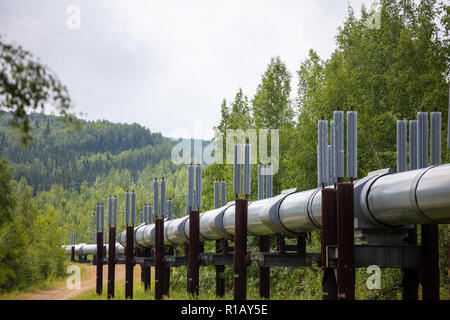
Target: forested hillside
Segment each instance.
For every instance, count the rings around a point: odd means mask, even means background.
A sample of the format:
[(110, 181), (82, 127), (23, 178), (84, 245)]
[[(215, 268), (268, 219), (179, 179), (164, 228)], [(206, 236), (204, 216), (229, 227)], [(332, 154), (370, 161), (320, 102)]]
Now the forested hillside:
[(137, 173), (149, 164), (156, 164), (163, 160), (169, 159), (174, 143), (169, 139), (164, 137), (159, 133), (153, 133), (149, 130), (137, 124), (127, 124), (113, 123), (106, 121), (88, 121), (78, 120), (79, 129), (75, 130), (64, 123), (60, 117), (35, 113), (30, 114), (32, 140), (25, 150), (21, 141), (9, 125), (12, 118), (11, 113), (1, 113), (0, 118), (0, 156), (8, 159), (11, 165), (13, 177), (18, 180), (24, 176), (36, 192), (50, 189), (51, 185), (58, 184), (65, 188), (78, 190), (83, 181), (91, 183), (98, 177), (105, 177), (112, 168), (120, 170), (128, 169), (134, 182), (137, 178)]

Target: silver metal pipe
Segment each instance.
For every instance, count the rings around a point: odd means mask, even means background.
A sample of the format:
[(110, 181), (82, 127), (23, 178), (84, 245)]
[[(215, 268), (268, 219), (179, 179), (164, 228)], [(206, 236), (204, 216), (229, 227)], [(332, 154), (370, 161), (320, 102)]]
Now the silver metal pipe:
[[(355, 218), (364, 219), (375, 229), (396, 228), (412, 224), (437, 223), (450, 223), (450, 163), (421, 169), (395, 173), (391, 171), (383, 170), (372, 173), (366, 177), (355, 182)], [(319, 188), (300, 192), (298, 189), (287, 190), (274, 197), (249, 202), (248, 213), (248, 230), (249, 234), (260, 236), (278, 233), (293, 235), (304, 232), (321, 230), (321, 193)], [(233, 201), (220, 208), (204, 212), (200, 216), (200, 233), (202, 241), (226, 238), (231, 239), (234, 235), (234, 227), (235, 207)], [(187, 242), (189, 231), (188, 217), (178, 218), (165, 222), (165, 244), (181, 244)], [(136, 241), (138, 246), (152, 246), (154, 242), (154, 224), (149, 225), (142, 225), (136, 228)], [(119, 235), (118, 241), (124, 246), (125, 231)]]

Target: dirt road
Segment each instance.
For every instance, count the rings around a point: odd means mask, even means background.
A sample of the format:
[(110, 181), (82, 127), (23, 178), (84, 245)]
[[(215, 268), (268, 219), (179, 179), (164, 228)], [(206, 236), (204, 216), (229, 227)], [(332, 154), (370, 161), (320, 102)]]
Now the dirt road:
[[(66, 300), (74, 298), (77, 296), (90, 290), (95, 290), (96, 284), (96, 266), (86, 265), (81, 280), (81, 285), (79, 289), (68, 289), (65, 282), (61, 283), (58, 287), (30, 293), (23, 294), (14, 298), (20, 300)], [(116, 283), (125, 279), (125, 267), (122, 263), (121, 265), (116, 265), (115, 278)], [(105, 265), (103, 269), (103, 289), (107, 290), (107, 265)], [(140, 276), (140, 268), (134, 268), (135, 272), (134, 277)]]

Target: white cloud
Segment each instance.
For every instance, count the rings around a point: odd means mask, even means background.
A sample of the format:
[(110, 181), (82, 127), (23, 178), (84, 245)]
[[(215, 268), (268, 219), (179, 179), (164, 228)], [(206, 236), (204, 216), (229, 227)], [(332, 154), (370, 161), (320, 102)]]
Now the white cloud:
[[(192, 131), (194, 121), (200, 120), (205, 131), (218, 123), (220, 119), (220, 102), (224, 97), (231, 100), (239, 86), (251, 98), (271, 57), (278, 55), (285, 61), (293, 77), (292, 90), (296, 90), (296, 71), (301, 60), (305, 58), (310, 48), (314, 48), (322, 57), (328, 57), (335, 48), (334, 37), (347, 12), (347, 2), (309, 0), (305, 1), (138, 1), (41, 1), (37, 2), (0, 0), (0, 30), (10, 38), (36, 54), (60, 76), (63, 82), (67, 84), (76, 104), (76, 110), (87, 113), (87, 119), (105, 119), (116, 122), (136, 122), (169, 136), (178, 130)], [(81, 31), (71, 31), (66, 28), (66, 7), (72, 3), (81, 7)], [(348, 1), (358, 13), (363, 0)]]

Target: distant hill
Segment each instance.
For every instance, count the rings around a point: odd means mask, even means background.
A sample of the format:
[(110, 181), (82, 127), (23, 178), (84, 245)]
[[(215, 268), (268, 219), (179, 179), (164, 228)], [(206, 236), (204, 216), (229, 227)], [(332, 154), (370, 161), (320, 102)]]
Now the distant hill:
[(93, 182), (99, 176), (105, 176), (113, 168), (121, 170), (128, 169), (135, 180), (138, 172), (150, 164), (154, 165), (161, 161), (170, 159), (172, 148), (176, 142), (163, 136), (159, 133), (154, 133), (138, 124), (131, 124), (112, 123), (108, 121), (89, 121), (79, 120), (82, 129), (76, 131), (67, 129), (61, 117), (36, 113), (30, 114), (33, 140), (25, 150), (21, 149), (21, 143), (7, 122), (11, 119), (11, 113), (1, 112), (0, 117), (0, 157), (4, 157), (9, 160), (13, 170), (13, 177), (18, 180), (24, 176), (30, 185), (35, 187), (35, 191), (48, 190), (52, 184), (57, 183), (66, 188), (78, 188), (83, 181)]

